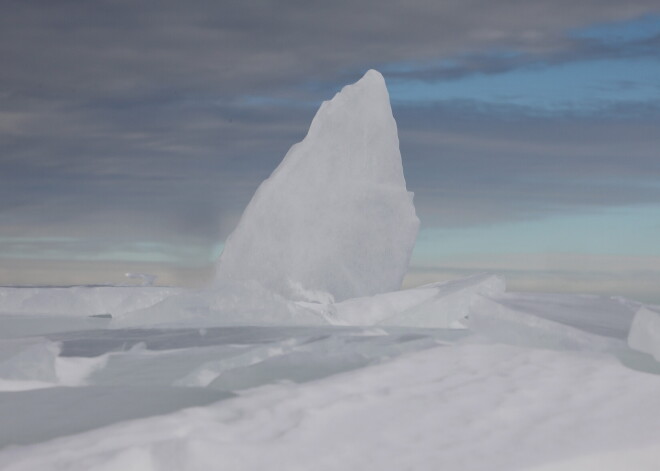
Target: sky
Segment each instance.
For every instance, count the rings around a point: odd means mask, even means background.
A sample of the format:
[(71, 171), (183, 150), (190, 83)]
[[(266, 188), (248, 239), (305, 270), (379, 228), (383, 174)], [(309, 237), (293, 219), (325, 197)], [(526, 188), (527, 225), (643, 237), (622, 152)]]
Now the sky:
[(124, 283), (127, 270), (159, 274), (161, 283), (196, 285), (208, 278), (222, 246), (259, 183), (271, 173), (291, 145), (302, 139), (320, 103), (374, 67), (386, 78), (398, 127), (405, 173), (422, 225), (406, 286), (484, 271), (504, 274), (511, 289), (622, 295), (660, 302), (660, 174), (660, 5), (657, 0), (613, 0), (332, 1), (90, 1), (8, 0), (0, 17), (0, 285)]

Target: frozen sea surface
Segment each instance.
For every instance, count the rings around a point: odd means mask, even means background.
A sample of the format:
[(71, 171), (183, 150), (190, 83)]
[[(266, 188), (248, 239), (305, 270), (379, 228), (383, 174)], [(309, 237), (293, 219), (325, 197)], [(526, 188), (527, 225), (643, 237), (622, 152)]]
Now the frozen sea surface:
[[(41, 385), (41, 389), (0, 393), (2, 421), (0, 468), (10, 470), (46, 469), (87, 470), (91, 469), (200, 470), (220, 468), (242, 470), (448, 469), (457, 470), (530, 469), (581, 469), (573, 463), (592, 462), (595, 469), (621, 469), (622, 462), (637, 470), (656, 470), (660, 459), (660, 421), (660, 376), (628, 369), (611, 353), (533, 348), (491, 343), (464, 330), (355, 328), (321, 327), (290, 329), (244, 327), (211, 329), (204, 334), (192, 331), (91, 331), (51, 336), (63, 347), (57, 358), (98, 361), (77, 384), (66, 387)], [(101, 350), (96, 346), (99, 339), (109, 339)]]
[[(503, 292), (494, 278), (481, 277), (361, 299), (337, 310), (345, 323), (364, 312), (363, 325), (248, 326), (165, 327), (158, 325), (124, 328), (113, 319), (23, 313), (0, 316), (0, 469), (15, 470), (203, 470), (219, 468), (241, 470), (451, 469), (456, 470), (660, 470), (660, 368), (651, 355), (630, 349), (626, 338), (641, 304), (621, 298)], [(441, 325), (450, 319), (461, 324), (452, 328), (430, 327), (434, 311)], [(389, 325), (388, 318), (406, 324), (402, 311), (410, 313), (409, 325)]]

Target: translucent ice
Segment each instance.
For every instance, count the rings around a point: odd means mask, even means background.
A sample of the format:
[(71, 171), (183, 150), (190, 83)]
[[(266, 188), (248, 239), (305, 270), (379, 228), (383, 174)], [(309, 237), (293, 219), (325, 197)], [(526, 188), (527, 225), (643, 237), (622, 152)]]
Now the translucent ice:
[(55, 382), (57, 378), (55, 367), (55, 360), (59, 352), (59, 348), (56, 344), (36, 337), (20, 339), (4, 340), (0, 345), (0, 390), (4, 389), (1, 382), (7, 380), (39, 381), (46, 382)]
[[(623, 339), (618, 338), (615, 332), (601, 329), (603, 319), (597, 318), (598, 310), (605, 305), (600, 298), (595, 296), (591, 297), (590, 302), (583, 302), (577, 295), (547, 295), (535, 293), (504, 293), (494, 296), (478, 296), (471, 307), (468, 325), (470, 330), (493, 341), (537, 348), (565, 350), (616, 351), (624, 345)], [(548, 315), (544, 305), (554, 303), (557, 310), (561, 311), (571, 320), (567, 322), (560, 315)], [(621, 307), (618, 314), (624, 319), (631, 316), (625, 307)]]
[(217, 280), (220, 286), (254, 280), (267, 289), (293, 300), (325, 303), (330, 296), (337, 301), (399, 289), (409, 261), (419, 224), (412, 201), (412, 194), (406, 190), (396, 126), (383, 76), (371, 69), (357, 83), (345, 87), (331, 100), (323, 103), (312, 122), (306, 138), (291, 148), (277, 169), (260, 186), (245, 211), (235, 231), (228, 239), (218, 265)]
[[(105, 314), (118, 315), (151, 306), (170, 296), (180, 293), (182, 289), (167, 287), (109, 287), (97, 287), (77, 286), (65, 288), (43, 287), (0, 287), (0, 314), (31, 314), (77, 316), (87, 316)], [(4, 332), (0, 332), (0, 337), (4, 336)]]
[(660, 361), (660, 313), (651, 310), (645, 307), (641, 307), (636, 313), (632, 324), (628, 338), (628, 344), (631, 348), (652, 355), (658, 361)]
[(352, 325), (388, 325), (418, 327), (451, 328), (465, 328), (466, 319), (469, 315), (473, 304), (477, 301), (480, 295), (493, 295), (503, 293), (505, 289), (504, 278), (485, 274), (442, 283), (435, 283), (411, 289), (381, 294), (375, 296), (350, 299), (334, 305), (337, 323)]

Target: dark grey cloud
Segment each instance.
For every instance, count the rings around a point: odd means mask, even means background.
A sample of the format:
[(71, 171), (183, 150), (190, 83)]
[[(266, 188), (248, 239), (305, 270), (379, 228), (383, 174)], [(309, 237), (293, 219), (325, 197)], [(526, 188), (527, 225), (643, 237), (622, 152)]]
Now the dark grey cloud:
[[(550, 67), (554, 65), (603, 59), (656, 58), (660, 42), (660, 34), (647, 38), (612, 42), (596, 38), (573, 37), (569, 35), (552, 41), (552, 47), (538, 50), (521, 48), (514, 45), (511, 49), (494, 49), (483, 51), (472, 51), (455, 55), (444, 61), (428, 61), (404, 67), (392, 67), (387, 74), (391, 79), (410, 79), (422, 81), (454, 80), (473, 75), (493, 75), (520, 69), (540, 69)], [(620, 83), (623, 88), (634, 86), (635, 82)]]
[(6, 66), (2, 68), (0, 78), (12, 96), (65, 101), (106, 98), (111, 100), (136, 99), (191, 93), (221, 95), (227, 97), (258, 91), (295, 88), (307, 81), (343, 81), (371, 65), (432, 60), (481, 49), (503, 47), (527, 53), (544, 53), (567, 48), (564, 32), (589, 22), (630, 18), (658, 8), (655, 0), (638, 0), (624, 4), (614, 0), (499, 1), (495, 4), (487, 1), (392, 1), (282, 2), (202, 1), (190, 3), (173, 0), (150, 3), (113, 0), (89, 2), (12, 1), (5, 6), (0, 23), (0, 53)]
[(402, 154), (415, 157), (404, 161), (409, 187), (416, 192), (416, 204), (427, 226), (451, 226), (540, 217), (553, 213), (600, 207), (660, 203), (660, 160), (658, 154), (657, 122), (660, 118), (660, 106), (641, 105), (634, 110), (616, 106), (602, 116), (541, 116), (527, 114), (520, 110), (477, 109), (463, 103), (441, 103), (420, 108), (401, 105), (395, 108), (400, 130)]
[[(268, 175), (289, 148), (303, 136), (319, 102), (370, 68), (413, 63), (417, 78), (457, 77), (473, 73), (489, 73), (546, 62), (621, 55), (623, 50), (565, 36), (566, 32), (592, 22), (624, 20), (658, 9), (657, 0), (616, 1), (612, 0), (460, 1), (233, 1), (159, 2), (18, 0), (5, 2), (0, 17), (0, 236), (98, 238), (109, 241), (143, 240), (208, 244), (227, 235), (260, 181)], [(528, 217), (573, 204), (616, 204), (657, 201), (657, 189), (638, 185), (639, 177), (657, 177), (657, 159), (653, 160), (653, 120), (602, 122), (563, 118), (514, 122), (520, 111), (473, 109), (470, 103), (423, 107), (396, 106), (409, 186), (416, 192), (422, 218), (433, 224), (462, 224), (492, 218)], [(579, 181), (595, 174), (624, 181), (581, 185)], [(636, 45), (636, 54), (645, 54), (659, 39), (653, 38)], [(517, 52), (511, 57), (496, 56), (491, 50)], [(443, 60), (460, 58), (455, 67), (442, 66)], [(399, 72), (392, 68), (385, 78), (396, 78)], [(647, 115), (658, 112), (650, 105)]]

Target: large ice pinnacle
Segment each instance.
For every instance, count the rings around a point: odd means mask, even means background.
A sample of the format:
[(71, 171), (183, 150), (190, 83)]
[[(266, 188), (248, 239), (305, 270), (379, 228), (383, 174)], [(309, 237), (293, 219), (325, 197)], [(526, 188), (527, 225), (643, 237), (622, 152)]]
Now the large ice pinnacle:
[(323, 103), (314, 118), (306, 137), (292, 147), (270, 177), (261, 184), (244, 212), (236, 229), (227, 240), (218, 264), (217, 279), (220, 284), (256, 281), (265, 288), (294, 300), (324, 301), (332, 297), (337, 301), (400, 289), (409, 261), (419, 226), (412, 200), (413, 195), (407, 191), (402, 166), (396, 123), (393, 117), (385, 81), (379, 72), (370, 69), (357, 83), (345, 87), (331, 100)]

